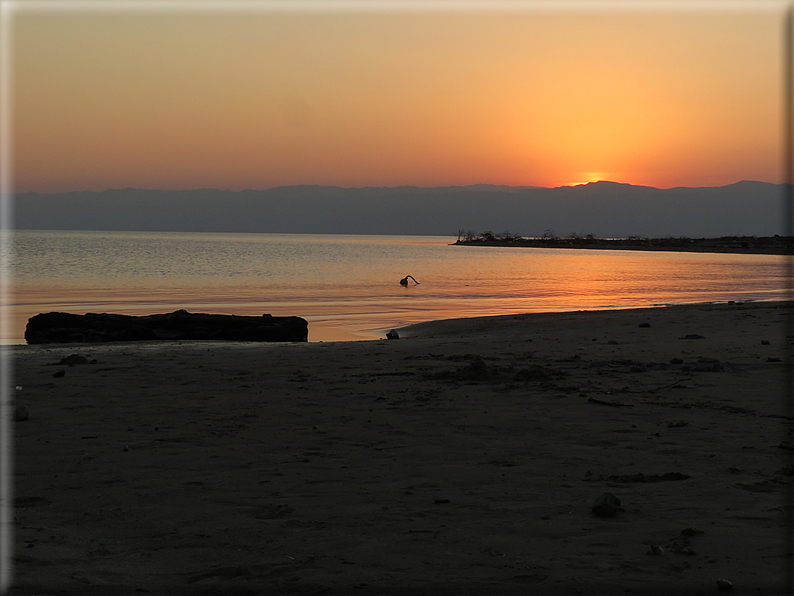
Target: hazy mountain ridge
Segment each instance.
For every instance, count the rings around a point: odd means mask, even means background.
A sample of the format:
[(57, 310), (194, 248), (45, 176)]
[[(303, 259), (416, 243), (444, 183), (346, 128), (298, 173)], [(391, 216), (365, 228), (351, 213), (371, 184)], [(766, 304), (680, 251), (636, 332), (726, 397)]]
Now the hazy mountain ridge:
[(716, 237), (726, 235), (768, 236), (785, 233), (783, 222), (784, 185), (751, 181), (743, 181), (720, 187), (662, 189), (604, 181), (579, 186), (550, 188), (479, 185), (424, 188), (415, 186), (348, 188), (329, 186), (288, 186), (269, 189), (235, 191), (208, 189), (175, 191), (126, 188), (49, 194), (25, 193), (16, 195), (14, 203), (14, 228), (19, 229), (209, 232), (312, 233), (454, 235), (460, 230), (503, 232), (507, 230), (526, 236), (541, 236), (547, 229), (562, 237), (575, 232), (603, 237), (650, 236)]

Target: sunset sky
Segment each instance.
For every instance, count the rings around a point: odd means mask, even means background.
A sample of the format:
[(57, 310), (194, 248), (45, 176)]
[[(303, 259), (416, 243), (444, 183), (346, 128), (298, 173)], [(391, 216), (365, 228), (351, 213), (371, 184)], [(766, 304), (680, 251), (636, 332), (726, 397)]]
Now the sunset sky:
[(11, 25), (12, 170), (15, 192), (55, 192), (129, 187), (167, 189), (218, 188), (236, 190), (302, 184), (349, 186), (441, 186), (479, 183), (553, 187), (602, 179), (657, 187), (726, 185), (741, 180), (783, 182), (783, 63), (785, 2), (617, 2), (502, 3), (489, 8), (463, 3), (317, 3), (305, 8), (273, 3), (232, 4), (222, 11), (222, 3), (122, 4), (110, 0), (99, 6), (18, 1), (5, 6)]

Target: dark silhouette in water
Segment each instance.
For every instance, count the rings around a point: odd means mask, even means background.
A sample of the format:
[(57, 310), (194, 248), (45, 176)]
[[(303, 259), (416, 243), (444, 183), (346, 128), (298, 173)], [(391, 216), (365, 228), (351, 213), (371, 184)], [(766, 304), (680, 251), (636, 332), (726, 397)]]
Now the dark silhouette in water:
[(407, 287), (408, 285), (408, 278), (412, 279), (415, 283), (415, 284), (419, 285), (419, 282), (414, 279), (411, 275), (409, 275), (400, 280), (400, 285)]

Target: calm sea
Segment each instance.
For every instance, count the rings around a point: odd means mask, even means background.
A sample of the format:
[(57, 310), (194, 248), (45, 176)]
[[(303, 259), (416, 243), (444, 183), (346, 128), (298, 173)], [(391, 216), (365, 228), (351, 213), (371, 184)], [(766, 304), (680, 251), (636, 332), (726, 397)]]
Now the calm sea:
[[(783, 256), (618, 251), (472, 247), (450, 246), (454, 237), (106, 232), (19, 231), (10, 236), (12, 289), (2, 344), (24, 343), (24, 327), (29, 317), (42, 312), (108, 312), (137, 315), (167, 312), (182, 308), (188, 311), (245, 315), (301, 316), (309, 321), (309, 341), (361, 340), (382, 337), (389, 329), (425, 320), (529, 312), (562, 311), (722, 301), (785, 299), (786, 282)], [(410, 273), (421, 285), (400, 286), (399, 280)]]

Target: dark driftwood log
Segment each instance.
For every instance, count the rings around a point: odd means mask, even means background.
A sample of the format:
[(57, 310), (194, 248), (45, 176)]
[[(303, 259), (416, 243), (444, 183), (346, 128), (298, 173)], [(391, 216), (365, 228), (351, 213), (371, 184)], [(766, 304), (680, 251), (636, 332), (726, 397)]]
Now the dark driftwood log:
[(54, 312), (39, 314), (29, 319), (25, 333), (27, 344), (54, 343), (83, 343), (125, 341), (170, 340), (219, 340), (277, 342), (306, 342), (308, 338), (308, 322), (301, 317), (274, 317), (266, 313), (260, 317), (213, 314), (190, 313), (184, 310), (179, 310), (172, 313), (141, 316), (90, 313), (82, 315)]

